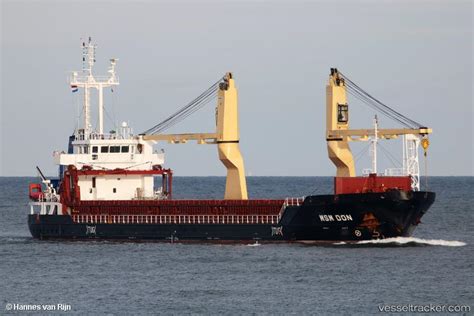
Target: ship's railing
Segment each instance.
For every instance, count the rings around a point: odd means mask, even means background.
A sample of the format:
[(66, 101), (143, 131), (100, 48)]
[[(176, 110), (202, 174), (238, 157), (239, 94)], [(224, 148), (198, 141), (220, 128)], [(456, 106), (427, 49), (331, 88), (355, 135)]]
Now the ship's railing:
[[(386, 168), (383, 173), (379, 173), (376, 175), (383, 176), (405, 176), (407, 175), (404, 169), (402, 168)], [(373, 173), (371, 168), (366, 168), (362, 170), (362, 174), (363, 176), (367, 176)]]
[(304, 196), (302, 197), (288, 197), (285, 199), (284, 206), (298, 206), (302, 204), (305, 198)]
[(86, 224), (278, 224), (279, 220), (279, 215), (76, 215), (76, 214), (71, 216), (75, 223)]
[(364, 168), (362, 171), (362, 175), (365, 176), (367, 176), (373, 173), (371, 168)]
[[(133, 134), (127, 135), (123, 135), (119, 133), (105, 133), (101, 134), (97, 133), (90, 133), (88, 138), (87, 139), (92, 140), (116, 140), (127, 139), (131, 139), (133, 138)], [(75, 139), (76, 141), (80, 141), (85, 140), (87, 136), (83, 133), (76, 133), (75, 135)]]
[(32, 215), (36, 214), (43, 215), (61, 215), (62, 213), (62, 204), (58, 202), (53, 202), (49, 201), (47, 202), (43, 201), (40, 201), (36, 202), (31, 202), (29, 203), (30, 209), (30, 214)]
[(305, 197), (304, 196), (302, 197), (287, 197), (284, 202), (280, 210), (280, 212), (278, 216), (280, 218), (282, 217), (285, 210), (288, 206), (300, 206), (304, 201)]
[[(87, 75), (82, 75), (76, 74), (78, 75), (70, 75), (68, 79), (69, 79), (69, 81), (73, 86), (74, 84), (87, 83), (94, 84), (98, 82), (116, 82), (120, 81), (118, 76), (113, 77), (109, 76), (96, 76), (95, 74), (93, 78), (96, 80), (90, 80), (90, 77)], [(115, 78), (115, 80), (112, 79)]]
[(406, 175), (403, 168), (389, 168), (384, 170), (384, 176), (402, 176)]
[(38, 200), (38, 202), (58, 202), (60, 198), (61, 197), (57, 194), (50, 192), (43, 192), (39, 195)]

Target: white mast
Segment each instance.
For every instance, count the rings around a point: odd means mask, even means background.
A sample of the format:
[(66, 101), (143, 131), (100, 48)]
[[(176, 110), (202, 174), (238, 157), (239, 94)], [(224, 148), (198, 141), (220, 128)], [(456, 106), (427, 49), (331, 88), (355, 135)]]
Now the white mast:
[(90, 97), (89, 82), (93, 82), (94, 79), (92, 74), (92, 70), (95, 60), (95, 46), (91, 43), (91, 39), (89, 36), (89, 41), (87, 47), (84, 41), (82, 44), (83, 54), (83, 68), (82, 70), (85, 75), (84, 90), (84, 105), (83, 109), (84, 113), (84, 135), (90, 135), (91, 130), (92, 126), (90, 122), (91, 122), (90, 104)]
[(371, 141), (372, 145), (371, 147), (372, 165), (372, 172), (373, 174), (377, 174), (377, 152), (378, 132), (378, 122), (377, 115), (375, 115), (374, 120), (374, 135)]
[(116, 63), (118, 59), (111, 59), (108, 72), (109, 76), (95, 77), (92, 72), (92, 69), (96, 60), (95, 57), (95, 50), (97, 46), (93, 44), (90, 37), (87, 43), (83, 42), (82, 44), (83, 54), (83, 60), (82, 75), (80, 75), (76, 72), (73, 72), (70, 82), (71, 87), (84, 88), (84, 99), (83, 112), (84, 116), (83, 131), (83, 139), (86, 140), (91, 138), (92, 131), (90, 105), (90, 89), (93, 88), (97, 89), (99, 98), (98, 107), (98, 119), (99, 123), (97, 132), (101, 137), (104, 133), (104, 124), (103, 113), (104, 109), (103, 88), (119, 85), (118, 77), (116, 77), (115, 70)]

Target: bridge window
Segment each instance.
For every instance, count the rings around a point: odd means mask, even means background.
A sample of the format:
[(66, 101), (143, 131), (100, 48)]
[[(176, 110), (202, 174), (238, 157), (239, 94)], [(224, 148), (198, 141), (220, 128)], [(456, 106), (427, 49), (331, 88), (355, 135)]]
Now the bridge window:
[(347, 123), (348, 121), (348, 105), (346, 104), (338, 104), (338, 123)]
[(109, 151), (109, 147), (107, 146), (101, 146), (101, 153), (108, 153)]
[(121, 152), (124, 153), (128, 153), (129, 151), (129, 146), (122, 146), (121, 148)]
[(110, 146), (110, 153), (119, 153), (120, 151), (120, 146)]

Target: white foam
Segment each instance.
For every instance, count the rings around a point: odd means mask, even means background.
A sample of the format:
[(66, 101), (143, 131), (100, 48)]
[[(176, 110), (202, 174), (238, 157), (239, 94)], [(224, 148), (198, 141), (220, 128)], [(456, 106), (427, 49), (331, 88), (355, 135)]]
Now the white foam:
[(437, 239), (424, 239), (412, 237), (396, 237), (392, 238), (383, 239), (375, 240), (366, 240), (357, 242), (356, 244), (396, 244), (403, 245), (411, 243), (425, 245), (455, 247), (465, 246), (466, 243), (459, 241), (452, 241)]
[(261, 244), (257, 242), (256, 242), (252, 244), (247, 244), (247, 246), (252, 247), (262, 246), (261, 245)]

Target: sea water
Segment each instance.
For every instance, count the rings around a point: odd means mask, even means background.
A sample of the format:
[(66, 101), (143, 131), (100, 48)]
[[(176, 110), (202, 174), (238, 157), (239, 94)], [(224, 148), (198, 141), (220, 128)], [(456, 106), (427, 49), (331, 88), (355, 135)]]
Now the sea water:
[[(40, 241), (31, 238), (27, 225), (28, 183), (38, 181), (34, 178), (0, 178), (0, 314), (24, 314), (23, 308), (37, 308), (33, 314), (62, 314), (75, 315), (110, 314), (119, 315), (162, 314), (332, 314), (380, 314), (380, 310), (389, 306), (469, 305), (474, 308), (474, 288), (473, 177), (433, 177), (428, 180), (429, 189), (437, 193), (436, 200), (416, 230), (413, 237), (351, 243), (340, 242), (319, 244), (309, 243), (273, 244), (250, 243), (235, 245), (150, 242), (74, 241)], [(251, 198), (280, 198), (330, 193), (333, 185), (331, 177), (250, 177), (247, 182)], [(224, 191), (225, 177), (176, 177), (174, 187), (175, 198), (222, 198)]]

